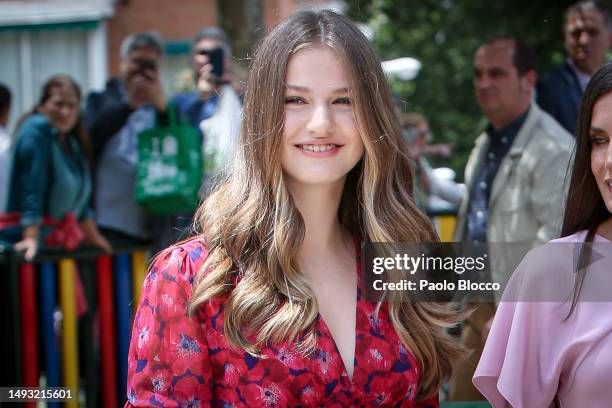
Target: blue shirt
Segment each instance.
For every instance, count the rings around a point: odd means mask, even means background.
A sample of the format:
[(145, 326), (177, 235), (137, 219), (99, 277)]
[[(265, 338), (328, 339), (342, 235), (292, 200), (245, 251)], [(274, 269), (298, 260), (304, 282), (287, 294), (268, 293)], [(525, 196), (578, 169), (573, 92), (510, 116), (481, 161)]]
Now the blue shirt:
[(490, 142), (478, 175), (470, 192), (471, 195), (467, 215), (467, 237), (472, 242), (487, 242), (487, 233), (486, 235), (489, 207), (489, 201), (493, 182), (502, 161), (511, 148), (514, 140), (525, 122), (529, 109), (515, 120), (503, 128), (496, 130), (489, 124), (487, 131)]
[(188, 124), (197, 128), (200, 129), (199, 125), (204, 120), (212, 117), (215, 112), (219, 99), (219, 95), (214, 95), (206, 99), (202, 99), (197, 92), (194, 91), (175, 95), (172, 99), (182, 117), (186, 120)]

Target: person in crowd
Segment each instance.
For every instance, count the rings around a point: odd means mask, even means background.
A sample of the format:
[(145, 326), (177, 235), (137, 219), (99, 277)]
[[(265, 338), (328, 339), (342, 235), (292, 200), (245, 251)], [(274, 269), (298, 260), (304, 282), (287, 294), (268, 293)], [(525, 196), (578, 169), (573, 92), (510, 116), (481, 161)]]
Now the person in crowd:
[[(232, 154), (240, 128), (241, 104), (240, 100), (230, 84), (233, 78), (232, 72), (231, 51), (229, 40), (223, 30), (217, 27), (207, 27), (198, 32), (193, 40), (190, 63), (195, 86), (195, 90), (177, 94), (171, 100), (185, 122), (199, 130), (202, 136), (202, 148), (204, 168), (201, 196), (205, 197), (210, 191), (215, 181), (222, 173)], [(154, 250), (158, 251), (174, 243), (188, 235), (193, 221), (193, 213), (186, 213), (155, 217), (152, 222), (155, 239)]]
[(359, 275), (359, 241), (402, 242), (438, 241), (435, 228), (413, 202), (410, 165), (386, 80), (377, 56), (361, 31), (344, 17), (328, 10), (296, 12), (267, 35), (255, 53), (245, 99), (244, 117), (232, 171), (197, 210), (198, 236), (164, 251), (149, 270), (134, 322), (128, 368), (127, 407), (162, 406), (368, 406), (437, 407), (438, 391), (461, 352), (454, 340), (445, 333), (445, 326), (457, 323), (457, 313), (443, 304), (399, 302), (372, 303), (363, 298)]
[(191, 54), (191, 67), (196, 88), (192, 91), (175, 95), (172, 99), (180, 112), (192, 126), (199, 128), (203, 135), (203, 147), (205, 171), (205, 186), (204, 195), (212, 186), (215, 176), (221, 172), (232, 153), (240, 127), (241, 105), (240, 100), (231, 86), (232, 76), (231, 49), (229, 41), (224, 31), (217, 27), (207, 27), (198, 32), (194, 38)]
[(433, 155), (447, 158), (451, 155), (453, 147), (451, 143), (431, 143), (433, 139), (427, 118), (422, 114), (415, 112), (411, 112), (400, 115), (400, 123), (402, 127), (402, 134), (408, 146), (410, 154), (416, 165), (415, 187), (416, 187), (415, 195), (417, 202), (423, 206), (428, 206), (429, 195), (435, 195), (452, 204), (459, 205), (465, 192), (463, 186), (458, 184), (451, 180), (443, 179), (436, 175), (428, 161), (425, 155)]
[(10, 116), (11, 100), (11, 93), (8, 87), (0, 82), (0, 213), (5, 210), (8, 197), (9, 176), (10, 168), (11, 136), (7, 129), (8, 121)]
[(167, 100), (161, 83), (159, 69), (163, 51), (159, 36), (154, 33), (143, 32), (130, 35), (121, 43), (121, 75), (108, 81), (105, 90), (100, 93), (92, 93), (88, 99), (86, 109), (87, 126), (90, 132), (96, 165), (95, 178), (95, 199), (96, 219), (99, 226), (112, 241), (128, 240), (149, 241), (152, 237), (150, 216), (133, 199), (134, 194), (138, 153), (138, 134), (155, 126), (156, 115), (163, 115), (167, 108)]
[(549, 113), (569, 132), (574, 135), (576, 126), (581, 97), (591, 76), (605, 60), (607, 52), (612, 45), (612, 20), (607, 9), (593, 0), (581, 0), (568, 8), (565, 14), (564, 35), (564, 40), (567, 57), (563, 66), (549, 73), (542, 76), (537, 85), (537, 103), (544, 110)]
[(14, 250), (24, 251), (26, 260), (33, 259), (41, 243), (53, 243), (69, 248), (76, 246), (84, 238), (86, 242), (110, 252), (112, 247), (96, 226), (90, 206), (92, 187), (90, 172), (90, 153), (89, 140), (82, 123), (79, 105), (81, 97), (79, 86), (69, 76), (55, 75), (44, 83), (39, 104), (19, 122), (10, 177), (7, 213), (13, 225), (6, 225), (1, 234), (4, 240), (15, 242)]
[[(612, 235), (612, 63), (607, 63), (596, 72), (586, 88), (579, 115), (577, 134), (577, 144), (562, 231), (563, 237), (530, 252), (515, 272), (499, 306), (479, 364), (474, 377), (474, 383), (492, 404), (494, 408), (511, 406), (515, 408), (578, 407), (609, 407), (612, 400), (612, 391), (608, 380), (612, 374), (612, 299), (609, 294), (610, 249)], [(549, 287), (554, 279), (560, 279), (568, 284), (568, 290), (558, 291), (555, 298), (536, 300), (524, 294), (531, 288)], [(566, 251), (567, 243), (587, 243), (580, 245), (580, 261), (574, 262), (573, 251)], [(597, 287), (606, 289), (605, 301), (596, 301)], [(602, 253), (599, 257), (590, 257), (596, 252)]]
[[(487, 41), (477, 49), (474, 61), (474, 87), (476, 99), (489, 124), (485, 132), (478, 137), (465, 169), (465, 181), (468, 192), (459, 209), (454, 241), (484, 243), (523, 243), (544, 242), (559, 236), (562, 211), (565, 194), (564, 182), (573, 146), (573, 138), (551, 116), (540, 109), (532, 100), (536, 77), (534, 52), (519, 39), (507, 36), (497, 36)], [(479, 303), (477, 309), (468, 319), (463, 328), (462, 336), (464, 343), (474, 350), (470, 358), (457, 371), (451, 383), (450, 398), (454, 400), (475, 400), (483, 398), (470, 382), (484, 343), (484, 338), (495, 308), (493, 303)], [(515, 266), (515, 252), (506, 249), (494, 251), (495, 247), (489, 246), (491, 274), (494, 282), (504, 282)]]

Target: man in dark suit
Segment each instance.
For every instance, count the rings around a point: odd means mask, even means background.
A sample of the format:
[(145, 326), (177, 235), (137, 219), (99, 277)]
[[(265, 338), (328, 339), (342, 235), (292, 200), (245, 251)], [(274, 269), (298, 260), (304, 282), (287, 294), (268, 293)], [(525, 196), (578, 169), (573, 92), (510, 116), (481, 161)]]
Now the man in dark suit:
[(590, 78), (604, 61), (608, 50), (612, 44), (612, 23), (609, 12), (594, 0), (582, 0), (571, 6), (565, 13), (564, 38), (566, 51), (568, 56), (564, 65), (556, 70), (542, 76), (537, 85), (537, 102), (539, 106), (550, 114), (565, 128), (573, 135), (575, 135), (578, 113), (582, 95)]

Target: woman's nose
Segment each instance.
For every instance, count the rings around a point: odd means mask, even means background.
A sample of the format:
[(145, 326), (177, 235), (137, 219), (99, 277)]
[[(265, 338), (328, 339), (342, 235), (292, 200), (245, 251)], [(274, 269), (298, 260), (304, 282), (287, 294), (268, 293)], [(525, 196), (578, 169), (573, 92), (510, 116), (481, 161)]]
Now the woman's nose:
[(609, 142), (607, 148), (605, 162), (605, 167), (611, 174), (612, 172), (612, 142)]
[(73, 113), (74, 109), (70, 107), (62, 107), (60, 110), (60, 114), (62, 118), (69, 118)]
[(315, 136), (318, 137), (325, 137), (329, 135), (333, 127), (333, 121), (329, 106), (323, 105), (319, 105), (314, 108), (311, 117), (307, 126), (307, 130)]

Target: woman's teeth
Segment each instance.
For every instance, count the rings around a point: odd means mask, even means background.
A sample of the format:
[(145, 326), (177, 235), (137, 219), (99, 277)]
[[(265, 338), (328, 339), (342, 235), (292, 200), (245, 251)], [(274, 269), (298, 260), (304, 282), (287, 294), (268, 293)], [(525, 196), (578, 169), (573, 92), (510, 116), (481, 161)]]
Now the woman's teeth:
[(314, 152), (326, 152), (331, 150), (337, 146), (334, 144), (327, 144), (325, 145), (301, 145), (301, 149), (309, 151)]

